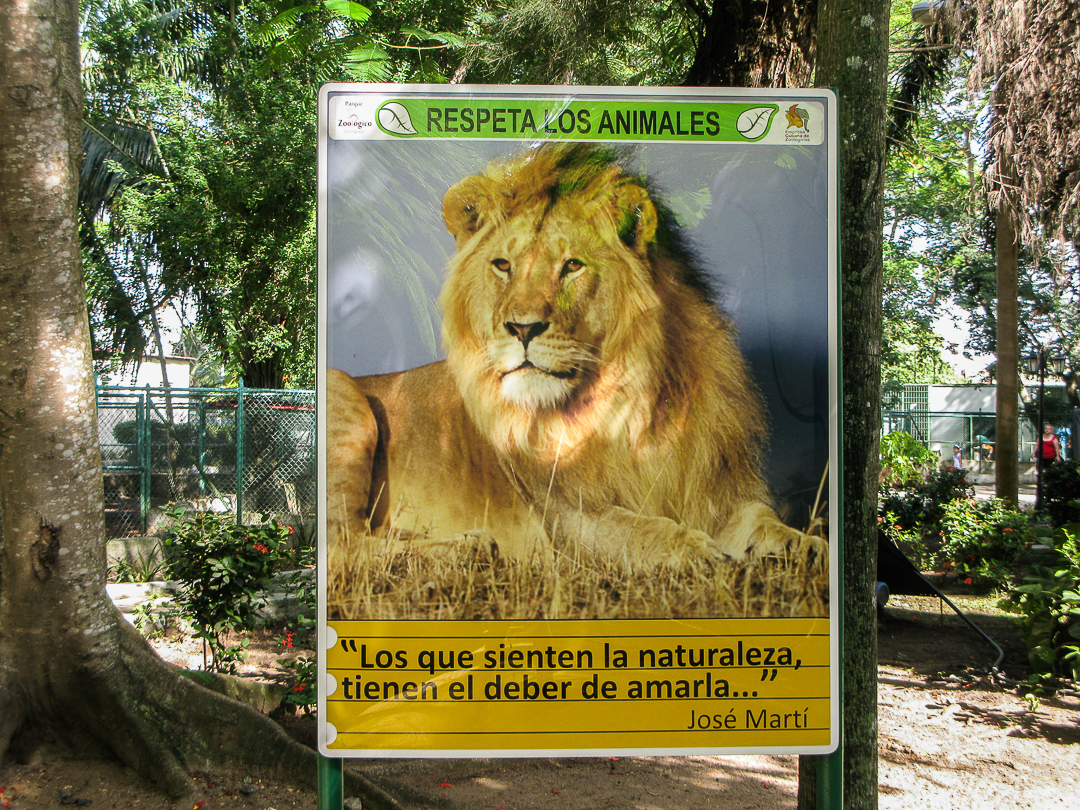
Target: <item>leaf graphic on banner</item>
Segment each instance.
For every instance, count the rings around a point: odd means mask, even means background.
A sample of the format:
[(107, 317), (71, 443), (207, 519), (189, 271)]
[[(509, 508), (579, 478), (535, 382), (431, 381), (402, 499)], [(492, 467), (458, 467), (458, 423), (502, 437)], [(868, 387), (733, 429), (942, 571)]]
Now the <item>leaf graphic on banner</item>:
[(738, 118), (736, 124), (737, 131), (747, 139), (755, 139), (764, 136), (775, 108), (769, 107), (757, 107), (743, 112)]
[(379, 123), (383, 129), (393, 134), (410, 135), (418, 134), (411, 121), (411, 117), (404, 106), (396, 102), (387, 102), (378, 112)]

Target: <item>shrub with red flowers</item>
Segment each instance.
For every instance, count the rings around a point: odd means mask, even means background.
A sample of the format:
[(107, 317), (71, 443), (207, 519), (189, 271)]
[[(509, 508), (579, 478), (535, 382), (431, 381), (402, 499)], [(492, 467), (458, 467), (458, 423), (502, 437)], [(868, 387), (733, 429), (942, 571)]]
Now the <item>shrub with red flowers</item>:
[(180, 613), (194, 625), (197, 637), (205, 639), (212, 655), (207, 669), (235, 672), (237, 662), (246, 658), (247, 638), (240, 644), (229, 647), (224, 643), (227, 632), (251, 629), (257, 612), (262, 605), (259, 594), (265, 590), (274, 571), (294, 554), (289, 538), (292, 529), (273, 522), (256, 526), (236, 525), (231, 516), (206, 513), (186, 514), (179, 510), (171, 515), (175, 521), (163, 543), (165, 551), (164, 569), (169, 577), (181, 584)]
[(300, 656), (290, 659), (282, 659), (278, 661), (281, 666), (293, 672), (294, 678), (289, 691), (286, 695), (284, 701), (305, 711), (312, 709), (317, 702), (317, 660), (313, 657)]
[(964, 470), (943, 469), (932, 472), (915, 484), (902, 489), (885, 488), (880, 492), (879, 529), (901, 549), (917, 566), (924, 568), (932, 566), (943, 541), (941, 522), (948, 504), (960, 499), (973, 497), (973, 490)]
[(997, 499), (982, 501), (971, 499), (957, 499), (946, 505), (941, 521), (942, 533), (945, 541), (940, 553), (961, 576), (964, 583), (979, 588), (1003, 588), (1009, 585), (1017, 573), (1017, 559), (1036, 539), (1037, 531), (1025, 514), (1009, 507), (1004, 501)]
[[(315, 546), (310, 544), (302, 544), (292, 560), (296, 567), (285, 574), (282, 581), (288, 592), (301, 606), (292, 626), (278, 641), (284, 649), (289, 650), (297, 647), (310, 648), (314, 646), (317, 627), (315, 617), (317, 596), (314, 577), (309, 576), (315, 560)], [(278, 664), (293, 673), (294, 679), (284, 701), (307, 712), (315, 705), (317, 698), (317, 675), (316, 658), (299, 656), (292, 658), (279, 659)]]

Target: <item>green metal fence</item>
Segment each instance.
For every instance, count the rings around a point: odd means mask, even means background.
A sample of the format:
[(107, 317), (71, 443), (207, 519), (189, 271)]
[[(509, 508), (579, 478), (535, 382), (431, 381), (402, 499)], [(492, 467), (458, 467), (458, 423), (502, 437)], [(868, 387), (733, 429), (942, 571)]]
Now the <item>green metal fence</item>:
[(235, 513), (240, 522), (254, 522), (265, 516), (314, 515), (316, 500), (315, 451), (315, 400), (313, 391), (238, 388), (218, 389), (137, 388), (98, 386), (99, 435), (104, 469), (107, 535), (114, 538), (152, 533), (162, 508), (173, 502), (187, 502), (202, 510)]
[[(883, 435), (898, 430), (907, 432), (926, 447), (940, 454), (943, 459), (951, 459), (952, 445), (960, 445), (965, 467), (977, 473), (992, 473), (994, 469), (996, 426), (995, 413), (945, 412), (922, 411), (916, 406), (906, 410), (882, 410)], [(1018, 459), (1021, 463), (1031, 463), (1037, 442), (1036, 427), (1023, 418), (1019, 424)], [(1067, 426), (1073, 439), (1068, 435), (1061, 435), (1063, 451), (1068, 458), (1080, 458), (1075, 437), (1080, 435), (1080, 408), (1076, 408)]]

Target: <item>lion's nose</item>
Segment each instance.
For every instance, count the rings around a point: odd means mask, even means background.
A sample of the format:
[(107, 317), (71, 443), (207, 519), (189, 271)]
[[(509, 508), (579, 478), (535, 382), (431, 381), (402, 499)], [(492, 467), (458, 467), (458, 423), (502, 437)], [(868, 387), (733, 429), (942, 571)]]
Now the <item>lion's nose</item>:
[(505, 326), (508, 332), (522, 342), (523, 347), (527, 349), (530, 341), (544, 332), (550, 324), (546, 322), (533, 322), (524, 324), (511, 322), (505, 322)]

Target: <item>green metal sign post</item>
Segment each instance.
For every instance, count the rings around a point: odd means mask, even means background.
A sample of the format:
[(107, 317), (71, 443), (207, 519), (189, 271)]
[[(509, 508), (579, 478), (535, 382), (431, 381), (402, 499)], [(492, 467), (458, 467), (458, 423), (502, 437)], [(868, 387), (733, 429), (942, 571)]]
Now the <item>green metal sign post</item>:
[(317, 810), (342, 810), (343, 804), (343, 759), (323, 757), (320, 753), (318, 760), (317, 786), (318, 790)]

